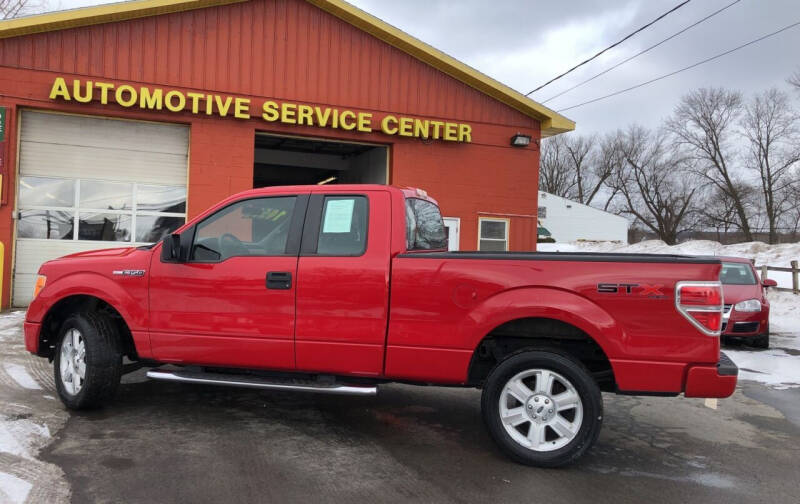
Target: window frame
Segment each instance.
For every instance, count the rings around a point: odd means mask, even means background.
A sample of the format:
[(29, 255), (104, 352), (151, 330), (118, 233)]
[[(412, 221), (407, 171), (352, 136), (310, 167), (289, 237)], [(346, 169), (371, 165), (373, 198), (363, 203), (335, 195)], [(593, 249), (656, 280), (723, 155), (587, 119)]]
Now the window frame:
[[(365, 193), (355, 193), (343, 192), (341, 193), (332, 192), (324, 193), (312, 194), (308, 206), (307, 214), (302, 234), (302, 239), (300, 249), (300, 257), (361, 257), (365, 255), (369, 248), (370, 206), (370, 201), (369, 194)], [(360, 254), (321, 254), (317, 252), (318, 242), (323, 219), (323, 213), (325, 206), (325, 201), (326, 197), (343, 198), (349, 197), (358, 198), (356, 197), (364, 198), (366, 206), (366, 220), (364, 246)]]
[[(140, 186), (182, 187), (186, 193), (185, 209), (188, 209), (188, 187), (180, 186), (104, 179), (30, 175), (19, 175), (19, 185), (25, 177), (44, 179), (55, 179), (73, 182), (72, 206), (28, 205), (21, 204), (21, 194), (17, 193), (15, 214), (20, 217), (23, 211), (44, 211), (67, 212), (72, 214), (73, 230), (73, 237), (69, 239), (20, 237), (17, 229), (14, 239), (69, 242), (79, 242), (105, 244), (119, 244), (123, 246), (134, 246), (151, 245), (159, 242), (136, 241), (137, 221), (137, 216), (172, 217), (183, 218), (183, 222), (177, 229), (185, 225), (187, 221), (187, 212), (164, 212), (138, 209), (137, 193)], [(85, 207), (81, 207), (81, 184), (84, 181), (101, 182), (131, 185), (131, 207), (127, 209), (108, 209)], [(80, 239), (80, 228), (81, 214), (98, 214), (121, 215), (130, 216), (130, 239), (121, 241)]]
[[(488, 241), (505, 242), (505, 249), (501, 252), (508, 252), (510, 249), (510, 219), (498, 217), (484, 217), (480, 216), (478, 220), (478, 229), (477, 250), (482, 252), (481, 245), (481, 241), (485, 240)], [(504, 239), (492, 238), (482, 238), (481, 234), (483, 222), (503, 222), (505, 231), (504, 235)], [(484, 251), (487, 252), (499, 252), (497, 251)]]
[[(259, 195), (235, 200), (217, 209), (199, 221), (192, 224), (190, 228), (184, 230), (181, 234), (181, 244), (188, 247), (187, 263), (202, 264), (218, 264), (237, 257), (250, 258), (295, 257), (299, 255), (300, 236), (308, 205), (309, 194), (277, 194), (275, 195)], [(221, 212), (234, 205), (253, 200), (284, 198), (295, 198), (294, 210), (289, 225), (289, 231), (283, 254), (233, 256), (218, 260), (197, 260), (192, 258), (196, 234), (199, 226), (206, 221)], [(185, 235), (187, 240), (183, 241)]]

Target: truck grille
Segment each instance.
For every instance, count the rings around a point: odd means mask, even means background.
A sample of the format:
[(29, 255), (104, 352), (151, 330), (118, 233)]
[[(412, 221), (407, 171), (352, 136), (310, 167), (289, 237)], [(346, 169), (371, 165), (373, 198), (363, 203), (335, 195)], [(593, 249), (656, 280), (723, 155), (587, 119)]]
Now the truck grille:
[(733, 305), (731, 304), (724, 304), (723, 307), (723, 319), (721, 328), (721, 332), (725, 332), (732, 309)]

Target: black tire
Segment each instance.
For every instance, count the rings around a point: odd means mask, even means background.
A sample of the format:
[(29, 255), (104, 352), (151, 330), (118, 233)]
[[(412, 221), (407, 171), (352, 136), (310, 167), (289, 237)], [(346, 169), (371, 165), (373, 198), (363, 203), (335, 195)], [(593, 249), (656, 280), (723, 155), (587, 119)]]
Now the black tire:
[(768, 349), (770, 344), (770, 336), (769, 329), (768, 327), (764, 334), (759, 335), (752, 340), (752, 346), (755, 348), (764, 349)]
[[(122, 371), (122, 354), (119, 335), (116, 326), (109, 316), (101, 313), (83, 312), (71, 316), (65, 320), (61, 327), (54, 359), (54, 371), (56, 387), (61, 400), (66, 407), (74, 410), (89, 409), (101, 406), (112, 399), (120, 382)], [(68, 335), (72, 335), (72, 329), (76, 329), (82, 338), (85, 349), (85, 375), (79, 391), (73, 394), (62, 380), (61, 370), (62, 348)]]
[[(584, 365), (570, 355), (554, 350), (528, 350), (513, 354), (497, 365), (488, 376), (482, 394), (482, 416), (491, 436), (505, 454), (517, 462), (528, 465), (543, 467), (558, 467), (572, 463), (582, 456), (595, 442), (601, 429), (603, 414), (602, 396), (596, 383)], [(523, 445), (513, 439), (504, 426), (501, 419), (500, 406), (501, 394), (510, 380), (520, 373), (535, 369), (542, 369), (557, 373), (570, 382), (580, 399), (582, 410), (582, 421), (574, 438), (562, 447), (548, 451), (538, 451)], [(527, 420), (530, 424), (532, 429), (532, 421)]]

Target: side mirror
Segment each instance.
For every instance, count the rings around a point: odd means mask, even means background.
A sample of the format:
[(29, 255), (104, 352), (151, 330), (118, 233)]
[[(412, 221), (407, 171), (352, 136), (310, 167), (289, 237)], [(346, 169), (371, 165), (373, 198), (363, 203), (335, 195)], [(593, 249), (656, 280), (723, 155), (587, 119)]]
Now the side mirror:
[(186, 255), (187, 255), (181, 246), (181, 238), (180, 234), (174, 233), (165, 237), (162, 242), (161, 258), (163, 262), (186, 262)]
[(778, 285), (776, 280), (767, 278), (762, 281), (762, 286), (766, 288), (775, 287)]

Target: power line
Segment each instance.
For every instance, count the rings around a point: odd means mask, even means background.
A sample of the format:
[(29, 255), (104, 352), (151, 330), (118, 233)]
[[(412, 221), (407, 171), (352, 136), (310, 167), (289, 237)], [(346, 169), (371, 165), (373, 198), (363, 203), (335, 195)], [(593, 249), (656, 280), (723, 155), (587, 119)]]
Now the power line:
[(703, 18), (679, 31), (655, 44), (654, 44), (643, 50), (599, 73), (541, 102), (544, 104), (569, 92), (621, 66), (637, 57), (642, 55), (670, 40), (676, 37), (711, 18), (741, 1), (742, 0), (734, 0), (733, 2), (715, 11)]
[(600, 51), (594, 55), (536, 88), (525, 95), (528, 96), (555, 81), (570, 73), (576, 69), (593, 60), (609, 50), (613, 48), (651, 26), (666, 16), (682, 7), (692, 0), (686, 0), (656, 18), (613, 44)]
[(696, 67), (724, 56), (756, 43), (790, 29), (796, 26), (800, 25), (800, 20), (773, 32), (767, 34), (724, 52), (697, 62), (691, 65), (624, 89), (565, 108), (559, 109), (558, 112), (562, 112), (599, 101), (608, 98), (633, 90)]

